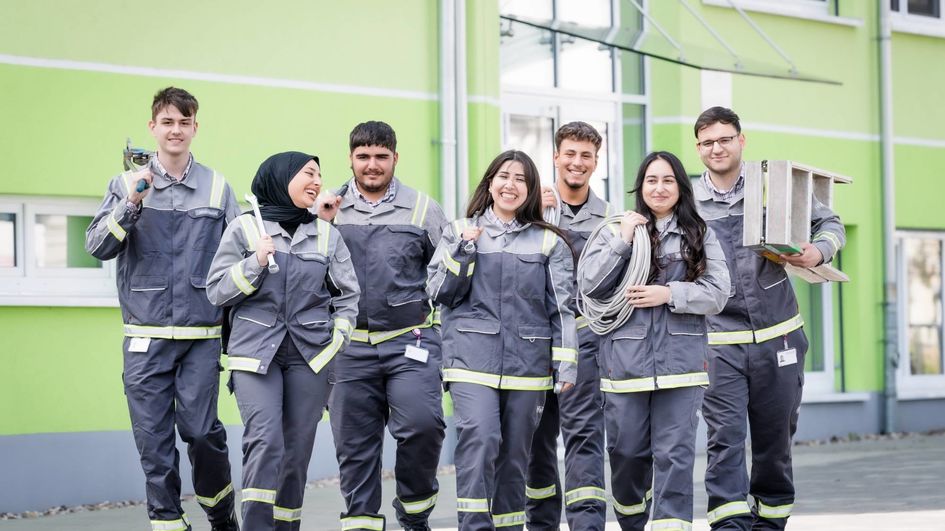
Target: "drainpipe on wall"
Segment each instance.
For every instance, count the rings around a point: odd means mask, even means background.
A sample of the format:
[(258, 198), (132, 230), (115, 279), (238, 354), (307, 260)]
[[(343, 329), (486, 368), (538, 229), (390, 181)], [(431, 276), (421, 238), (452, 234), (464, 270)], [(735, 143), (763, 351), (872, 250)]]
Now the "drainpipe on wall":
[(892, 87), (892, 48), (889, 1), (879, 0), (879, 32), (880, 110), (882, 174), (884, 277), (884, 300), (883, 305), (885, 320), (883, 409), (882, 414), (882, 429), (884, 433), (896, 432), (897, 384), (897, 370), (899, 362), (898, 339), (897, 285), (898, 267), (896, 244), (894, 161)]
[(454, 29), (456, 16), (455, 9), (455, 0), (440, 0), (439, 46), (439, 85), (440, 137), (439, 141), (440, 155), (440, 191), (441, 203), (447, 218), (451, 220), (456, 218), (457, 176), (456, 153), (457, 149), (456, 130), (456, 98), (455, 51), (456, 38)]
[(456, 92), (456, 128), (455, 137), (457, 142), (456, 149), (456, 192), (455, 201), (457, 218), (464, 216), (464, 207), (468, 199), (469, 176), (468, 117), (467, 60), (466, 7), (465, 0), (455, 0), (455, 55), (454, 59)]

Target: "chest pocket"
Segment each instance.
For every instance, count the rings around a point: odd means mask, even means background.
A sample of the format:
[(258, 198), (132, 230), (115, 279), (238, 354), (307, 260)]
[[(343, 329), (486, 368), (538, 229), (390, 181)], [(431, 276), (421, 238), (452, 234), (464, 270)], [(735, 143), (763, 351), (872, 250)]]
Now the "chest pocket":
[(210, 251), (214, 253), (217, 249), (224, 230), (223, 217), (224, 213), (222, 209), (211, 207), (198, 207), (187, 211), (188, 221), (188, 237), (192, 242), (195, 249)]
[(302, 266), (305, 279), (301, 284), (305, 291), (314, 292), (321, 291), (327, 273), (328, 263), (328, 258), (322, 254), (312, 251), (304, 252), (292, 253), (300, 262)]
[(515, 262), (515, 273), (518, 294), (524, 298), (537, 299), (544, 299), (545, 293), (545, 262), (548, 258), (540, 254), (517, 254)]
[(426, 267), (426, 258), (424, 252), (424, 238), (426, 238), (426, 232), (418, 227), (407, 225), (387, 225), (388, 232), (387, 236), (388, 242), (384, 245), (388, 264), (397, 271), (413, 270)]

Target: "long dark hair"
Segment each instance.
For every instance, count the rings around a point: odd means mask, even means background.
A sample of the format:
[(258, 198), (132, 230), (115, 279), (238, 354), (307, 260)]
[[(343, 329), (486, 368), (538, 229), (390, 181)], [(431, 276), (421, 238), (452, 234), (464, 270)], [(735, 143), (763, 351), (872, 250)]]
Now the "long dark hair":
[(530, 223), (550, 230), (557, 234), (571, 248), (570, 241), (562, 230), (555, 226), (544, 221), (542, 216), (541, 193), (541, 185), (538, 169), (530, 157), (522, 151), (514, 150), (509, 150), (501, 153), (491, 162), (469, 201), (465, 217), (471, 218), (482, 214), (493, 205), (494, 201), (489, 189), (494, 178), (498, 173), (503, 164), (509, 161), (515, 161), (522, 164), (526, 182), (527, 192), (526, 201), (515, 211), (515, 219), (523, 225)]
[(649, 282), (654, 279), (659, 270), (658, 256), (659, 234), (656, 225), (656, 216), (644, 201), (642, 190), (647, 170), (651, 163), (658, 159), (666, 161), (671, 167), (676, 180), (679, 196), (674, 209), (677, 225), (683, 233), (682, 255), (686, 263), (686, 281), (693, 282), (706, 271), (706, 259), (704, 247), (704, 238), (707, 228), (706, 223), (697, 211), (691, 182), (681, 162), (673, 153), (658, 150), (647, 155), (639, 167), (634, 189), (636, 205), (636, 211), (647, 218), (651, 245), (654, 250), (651, 254), (651, 272)]

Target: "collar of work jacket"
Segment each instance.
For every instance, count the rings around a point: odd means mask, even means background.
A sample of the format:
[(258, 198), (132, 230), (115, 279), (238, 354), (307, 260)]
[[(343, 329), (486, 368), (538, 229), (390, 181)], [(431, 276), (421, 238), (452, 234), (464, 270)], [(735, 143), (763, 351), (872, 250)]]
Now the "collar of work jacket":
[(409, 209), (414, 207), (414, 200), (406, 194), (402, 193), (404, 187), (397, 177), (393, 177), (391, 185), (395, 187), (393, 199), (379, 204), (373, 207), (358, 198), (359, 192), (354, 178), (350, 179), (346, 186), (347, 188), (344, 194), (341, 209), (352, 208), (366, 214), (372, 214), (376, 215), (399, 208), (407, 208)]
[(172, 179), (166, 172), (158, 160), (156, 154), (149, 162), (150, 168), (153, 176), (151, 185), (157, 189), (164, 189), (176, 183), (184, 185), (193, 190), (197, 189), (197, 183), (195, 178), (191, 175), (196, 165), (193, 155), (189, 154), (188, 162), (181, 180)]
[(481, 226), (488, 235), (494, 238), (506, 233), (517, 233), (522, 231), (531, 226), (531, 223), (521, 224), (516, 223), (516, 226), (510, 229), (498, 222), (491, 220), (490, 217), (494, 217), (494, 213), (490, 215), (484, 214), (477, 218), (475, 225)]
[[(705, 182), (705, 177), (703, 176), (694, 180), (693, 185), (694, 197), (696, 201), (703, 201), (712, 200), (718, 202), (723, 202), (733, 204), (743, 199), (744, 195), (744, 187), (743, 187), (726, 200), (719, 200), (716, 196), (708, 187)], [(744, 172), (744, 166), (738, 178), (742, 180), (745, 179)]]
[(290, 246), (293, 246), (307, 238), (318, 236), (318, 219), (311, 222), (300, 224), (296, 230), (294, 236), (289, 234), (278, 222), (270, 222), (266, 228), (267, 232), (270, 232), (273, 236), (280, 235), (291, 240)]
[(575, 225), (593, 217), (606, 217), (608, 213), (608, 206), (606, 202), (598, 197), (592, 189), (588, 189), (589, 195), (584, 205), (576, 214), (572, 213), (570, 207), (561, 200), (561, 214), (562, 218), (569, 218), (570, 222), (569, 225)]

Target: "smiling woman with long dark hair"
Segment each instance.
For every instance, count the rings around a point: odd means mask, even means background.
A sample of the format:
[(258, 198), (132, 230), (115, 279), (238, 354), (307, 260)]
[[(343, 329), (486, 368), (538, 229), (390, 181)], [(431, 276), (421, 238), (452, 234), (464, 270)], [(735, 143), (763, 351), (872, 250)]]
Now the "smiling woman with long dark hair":
[(575, 321), (568, 302), (573, 293), (573, 256), (559, 229), (542, 221), (540, 181), (536, 166), (525, 153), (513, 150), (501, 153), (488, 167), (469, 204), (466, 217), (447, 226), (429, 267), (427, 291), (435, 302), (442, 305), (443, 374), (455, 406), (458, 441), (455, 453), (459, 529), (522, 528), (525, 522), (525, 476), (529, 450), (546, 392), (556, 386), (566, 392), (575, 382), (577, 354)]
[(730, 291), (729, 273), (718, 240), (696, 211), (692, 186), (680, 160), (668, 151), (649, 154), (640, 165), (634, 188), (637, 210), (625, 212), (618, 231), (601, 230), (587, 245), (578, 278), (580, 291), (595, 298), (612, 297), (629, 263), (635, 227), (645, 224), (652, 248), (650, 274), (645, 285), (628, 286), (624, 294), (633, 311), (626, 323), (602, 337), (599, 361), (602, 391), (607, 393), (605, 403), (606, 437), (609, 451), (615, 512), (622, 529), (643, 531), (649, 514), (651, 484), (654, 524), (666, 524), (661, 528), (686, 529), (691, 527), (693, 507), (692, 480), (695, 451), (696, 412), (701, 403), (704, 387), (709, 383), (706, 371), (707, 343), (705, 315), (721, 312)]

